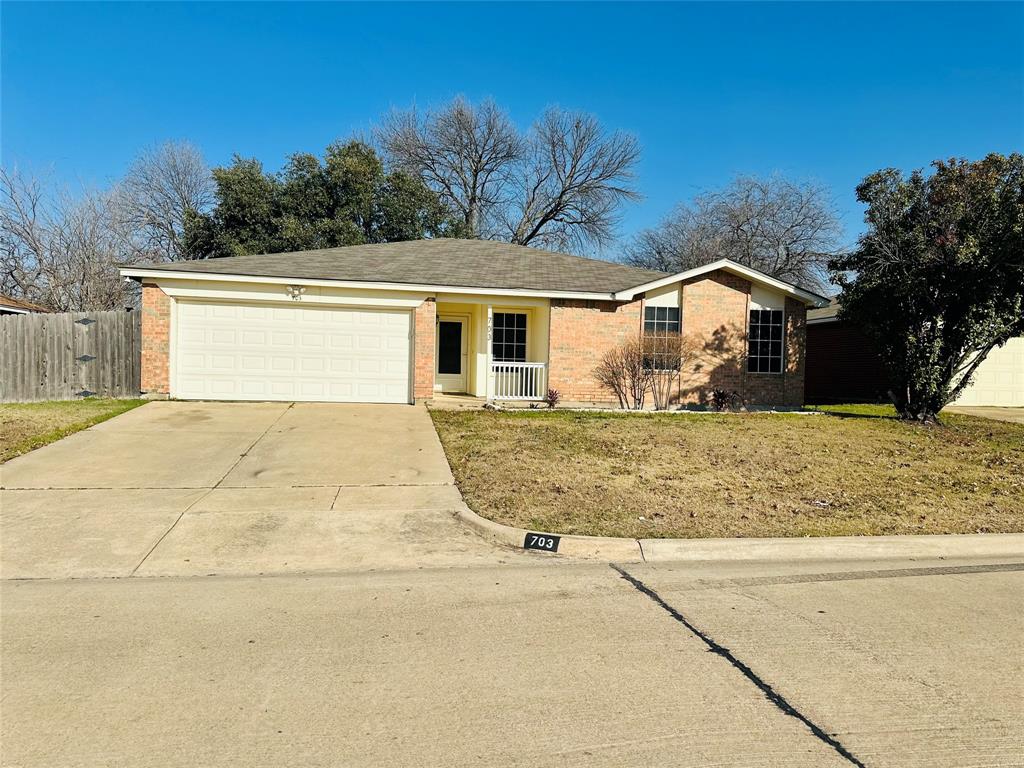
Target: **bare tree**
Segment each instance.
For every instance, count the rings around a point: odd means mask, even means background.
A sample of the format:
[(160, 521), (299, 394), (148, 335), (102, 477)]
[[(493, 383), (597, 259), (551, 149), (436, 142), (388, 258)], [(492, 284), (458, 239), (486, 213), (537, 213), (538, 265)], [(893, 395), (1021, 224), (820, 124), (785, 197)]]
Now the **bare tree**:
[(88, 191), (77, 197), (47, 185), (35, 177), (13, 170), (0, 169), (0, 291), (30, 300), (58, 311), (117, 309), (133, 304), (136, 300), (134, 289), (119, 279), (116, 265), (137, 260), (137, 252), (130, 244), (132, 234), (121, 228), (116, 197), (108, 193)]
[(211, 173), (199, 150), (189, 142), (167, 142), (143, 152), (138, 156), (115, 191), (117, 199), (116, 210), (121, 219), (118, 223), (121, 229), (132, 233), (132, 243), (148, 261), (173, 261), (188, 258), (184, 245), (185, 223), (190, 214), (204, 212), (214, 201), (214, 188)]
[(517, 180), (516, 195), (511, 204), (512, 218), (506, 218), (508, 239), (513, 243), (567, 249), (580, 249), (589, 244), (604, 245), (612, 239), (623, 202), (638, 199), (639, 195), (633, 187), (635, 166), (639, 159), (639, 145), (633, 136), (618, 132), (606, 133), (594, 116), (552, 108), (547, 111), (533, 128), (527, 140), (528, 153)]
[(460, 96), (444, 107), (420, 118), (415, 110), (391, 113), (376, 134), (391, 165), (420, 176), (464, 217), (467, 236), (501, 239), (520, 244), (572, 249), (605, 244), (612, 238), (622, 204), (639, 197), (632, 184), (640, 150), (635, 138), (621, 132), (606, 132), (594, 116), (550, 108), (528, 132), (521, 135), (505, 113), (489, 99), (476, 107)]
[(442, 109), (428, 112), (421, 118), (415, 109), (403, 112), (395, 111), (387, 116), (377, 132), (378, 138), (392, 166), (423, 178), (453, 208), (462, 214), (468, 237), (480, 237), (483, 231), (483, 217), (504, 201), (507, 187), (513, 168), (522, 155), (522, 141), (507, 115), (490, 99), (476, 106), (459, 96)]
[(742, 175), (721, 190), (698, 195), (690, 204), (679, 205), (659, 226), (639, 233), (628, 249), (626, 261), (632, 265), (672, 272), (688, 269), (725, 257), (783, 279), (813, 288), (823, 288), (828, 285), (827, 264), (838, 252), (842, 230), (828, 190), (815, 183), (788, 180), (780, 176), (765, 178)]

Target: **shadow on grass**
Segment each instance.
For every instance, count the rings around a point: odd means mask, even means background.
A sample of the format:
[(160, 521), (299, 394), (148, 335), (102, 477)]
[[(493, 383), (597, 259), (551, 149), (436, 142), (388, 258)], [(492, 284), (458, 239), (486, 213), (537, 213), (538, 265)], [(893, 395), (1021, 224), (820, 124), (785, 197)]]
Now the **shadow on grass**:
[(878, 419), (895, 420), (897, 415), (893, 406), (884, 404), (838, 404), (834, 405), (818, 405), (813, 407), (831, 416), (848, 419)]

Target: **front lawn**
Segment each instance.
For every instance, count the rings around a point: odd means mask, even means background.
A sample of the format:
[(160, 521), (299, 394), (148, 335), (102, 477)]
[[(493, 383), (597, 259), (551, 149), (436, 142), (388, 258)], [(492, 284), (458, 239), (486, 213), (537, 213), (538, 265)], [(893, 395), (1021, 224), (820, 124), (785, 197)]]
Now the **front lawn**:
[(82, 400), (0, 404), (0, 463), (84, 429), (139, 406), (147, 402), (139, 399), (114, 399), (88, 398)]
[(548, 532), (633, 537), (756, 537), (999, 532), (1024, 532), (1024, 426), (943, 413), (944, 427), (923, 427), (897, 422), (885, 406), (832, 406), (827, 414), (635, 414), (560, 412), (431, 411), (458, 485), (470, 507), (481, 515), (510, 525)]

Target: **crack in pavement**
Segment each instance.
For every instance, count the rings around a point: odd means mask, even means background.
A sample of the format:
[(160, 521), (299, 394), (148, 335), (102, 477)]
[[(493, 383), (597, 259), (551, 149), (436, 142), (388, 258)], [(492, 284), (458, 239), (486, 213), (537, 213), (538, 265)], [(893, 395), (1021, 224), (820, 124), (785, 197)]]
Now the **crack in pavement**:
[(210, 495), (213, 491), (217, 489), (221, 484), (252, 450), (270, 431), (284, 415), (294, 407), (295, 403), (290, 403), (252, 443), (240, 454), (238, 458), (209, 490), (186, 507), (178, 516), (170, 526), (159, 538), (140, 561), (132, 570), (128, 577), (133, 577), (140, 568), (169, 534), (188, 511)]
[(786, 699), (727, 648), (721, 645), (693, 624), (681, 613), (662, 598), (655, 590), (613, 562), (608, 565), (638, 591), (648, 597), (705, 644), (711, 652), (722, 657), (760, 690), (767, 699), (785, 714), (796, 719), (805, 725), (813, 735), (832, 749), (849, 763), (860, 768), (868, 768), (848, 748), (788, 702)]

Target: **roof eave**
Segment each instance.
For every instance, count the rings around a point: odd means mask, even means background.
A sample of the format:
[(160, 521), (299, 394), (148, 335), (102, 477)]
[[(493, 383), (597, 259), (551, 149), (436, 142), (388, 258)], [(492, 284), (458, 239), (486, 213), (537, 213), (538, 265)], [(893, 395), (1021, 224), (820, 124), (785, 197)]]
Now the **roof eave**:
[(119, 269), (120, 275), (126, 279), (141, 281), (148, 279), (156, 281), (163, 280), (189, 280), (280, 284), (375, 290), (407, 291), (433, 293), (457, 293), (479, 295), (519, 296), (589, 300), (616, 300), (613, 292), (562, 291), (519, 288), (506, 288), (418, 283), (404, 283), (377, 281), (339, 280), (334, 279), (252, 275), (229, 273), (199, 272), (124, 267)]
[(714, 262), (638, 285), (613, 295), (618, 300), (632, 300), (638, 295), (677, 282), (712, 272), (720, 269), (776, 289), (811, 306), (820, 307), (828, 304), (830, 300), (826, 297), (814, 293), (787, 282), (750, 268), (728, 259), (721, 259)]

